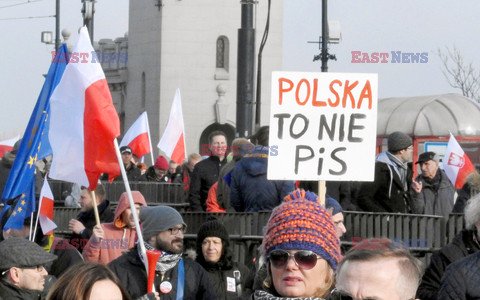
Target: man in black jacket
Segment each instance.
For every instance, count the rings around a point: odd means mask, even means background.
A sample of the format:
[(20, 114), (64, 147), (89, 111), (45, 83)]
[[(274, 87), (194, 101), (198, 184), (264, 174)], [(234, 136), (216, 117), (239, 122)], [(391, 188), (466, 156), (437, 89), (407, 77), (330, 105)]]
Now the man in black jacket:
[(206, 202), (209, 190), (214, 183), (218, 181), (218, 177), (220, 170), (227, 162), (226, 158), (227, 140), (225, 133), (221, 131), (213, 131), (209, 136), (209, 149), (211, 156), (208, 158), (201, 161), (196, 164), (192, 175), (188, 199), (190, 203), (190, 209), (193, 211), (206, 211)]
[[(448, 266), (480, 250), (479, 238), (480, 216), (480, 195), (477, 195), (469, 201), (465, 209), (465, 214), (466, 228), (457, 235), (452, 242), (445, 246), (437, 252), (432, 255), (429, 265), (426, 269), (417, 293), (417, 297), (423, 300), (434, 300), (439, 299), (438, 295), (441, 285), (441, 280)], [(443, 293), (448, 293), (449, 288), (445, 288)], [(474, 267), (478, 270), (478, 265)], [(455, 278), (450, 278), (455, 280)]]
[(196, 246), (196, 250), (197, 254), (196, 261), (206, 269), (209, 275), (211, 283), (216, 295), (216, 299), (238, 299), (242, 298), (246, 299), (250, 295), (253, 282), (253, 277), (249, 269), (244, 265), (233, 261), (232, 255), (229, 246), (229, 235), (224, 225), (215, 220), (210, 220), (201, 225), (197, 235)]
[(34, 243), (23, 238), (10, 238), (0, 243), (0, 299), (7, 299), (11, 300), (17, 299), (26, 300), (41, 299), (41, 293), (44, 289), (45, 283), (45, 278), (48, 274), (44, 265), (55, 260), (56, 256), (45, 251), (41, 247)]
[(388, 150), (381, 153), (377, 156), (375, 166), (375, 176), (373, 182), (363, 182), (360, 188), (359, 196), (357, 202), (358, 207), (364, 211), (377, 212), (407, 213), (411, 212), (411, 198), (408, 192), (412, 182), (413, 174), (411, 167), (407, 164), (411, 159), (413, 151), (412, 140), (407, 134), (398, 131), (388, 135)]
[[(183, 239), (186, 226), (180, 214), (173, 208), (166, 206), (157, 206), (153, 207), (141, 207), (140, 219), (144, 241), (144, 245), (147, 250), (158, 250), (162, 252), (156, 264), (154, 282), (154, 288), (163, 300), (177, 300), (177, 294), (182, 294), (184, 300), (216, 299), (213, 294), (208, 275), (202, 267), (197, 263), (188, 259), (182, 259), (183, 247)], [(107, 265), (118, 277), (133, 299), (154, 299), (154, 293), (147, 293), (147, 274), (143, 263), (140, 257), (140, 249), (138, 245)]]
[[(69, 229), (73, 232), (69, 240), (70, 243), (81, 252), (93, 233), (93, 228), (96, 224), (94, 209), (94, 203), (90, 192), (87, 187), (82, 187), (82, 191), (79, 203), (81, 206), (81, 211), (76, 219), (71, 219), (69, 222)], [(109, 223), (114, 221), (114, 214), (110, 207), (109, 202), (105, 197), (105, 190), (102, 184), (99, 183), (95, 190), (95, 197), (100, 220), (101, 223)]]

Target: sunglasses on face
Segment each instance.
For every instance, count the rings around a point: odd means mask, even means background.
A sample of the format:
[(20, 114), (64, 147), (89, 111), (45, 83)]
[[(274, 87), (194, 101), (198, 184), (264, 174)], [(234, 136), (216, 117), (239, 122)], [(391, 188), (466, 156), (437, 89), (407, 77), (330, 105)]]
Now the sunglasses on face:
[(320, 257), (312, 251), (302, 250), (296, 252), (292, 254), (287, 251), (283, 250), (275, 250), (270, 253), (269, 260), (274, 268), (283, 268), (287, 264), (289, 259), (292, 258), (298, 267), (307, 270), (314, 268), (317, 262)]

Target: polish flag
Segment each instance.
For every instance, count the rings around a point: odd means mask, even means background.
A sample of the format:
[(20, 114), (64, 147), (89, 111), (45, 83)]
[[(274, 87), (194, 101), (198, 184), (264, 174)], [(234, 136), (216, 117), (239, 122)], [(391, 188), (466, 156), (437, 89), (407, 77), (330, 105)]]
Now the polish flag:
[(39, 223), (44, 233), (44, 235), (48, 235), (53, 234), (53, 229), (57, 228), (57, 225), (53, 222), (54, 206), (54, 197), (52, 193), (51, 189), (46, 178), (45, 179), (41, 191), (40, 195), (39, 206)]
[(151, 152), (151, 147), (149, 126), (148, 121), (147, 112), (143, 112), (132, 125), (125, 134), (119, 146), (129, 146), (132, 150), (133, 154), (140, 158), (147, 154)]
[(181, 164), (186, 156), (186, 150), (184, 136), (184, 126), (182, 109), (181, 104), (181, 100), (180, 89), (177, 89), (170, 113), (168, 122), (164, 133), (158, 145), (158, 148), (165, 152), (166, 155), (179, 164)]
[(453, 135), (451, 133), (443, 161), (443, 168), (447, 176), (454, 185), (456, 189), (460, 189), (464, 184), (468, 175), (476, 171), (475, 167), (473, 165), (470, 160), (461, 147)]
[(13, 150), (13, 147), (16, 141), (20, 140), (20, 136), (16, 136), (16, 137), (6, 140), (0, 141), (0, 158), (2, 158), (5, 154), (5, 153)]
[(102, 173), (108, 173), (111, 180), (120, 174), (120, 169), (114, 146), (114, 139), (120, 135), (120, 124), (117, 112), (113, 104), (109, 88), (104, 73), (98, 60), (91, 55), (94, 51), (89, 38), (87, 29), (85, 25), (81, 30), (69, 62), (59, 83), (53, 93), (50, 100), (50, 118), (49, 139), (53, 153), (52, 167), (49, 174), (51, 178), (80, 184), (92, 190), (96, 188), (98, 179)]

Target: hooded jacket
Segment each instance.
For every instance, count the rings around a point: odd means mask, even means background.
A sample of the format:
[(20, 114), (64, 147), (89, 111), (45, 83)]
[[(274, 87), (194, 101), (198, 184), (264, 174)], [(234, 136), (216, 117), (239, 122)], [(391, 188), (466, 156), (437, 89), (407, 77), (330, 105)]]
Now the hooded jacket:
[(238, 212), (254, 212), (262, 210), (271, 210), (278, 205), (288, 193), (294, 190), (295, 186), (293, 181), (267, 180), (268, 156), (268, 147), (260, 146), (255, 146), (253, 152), (244, 156), (235, 166), (231, 174), (231, 187), (230, 199), (232, 207)]
[[(396, 170), (393, 162), (391, 161), (386, 152), (382, 152), (376, 157), (374, 182), (365, 182), (361, 184), (359, 195), (357, 202), (358, 207), (364, 211), (375, 212), (408, 213), (411, 212), (411, 198), (407, 190), (404, 189), (402, 182)], [(407, 169), (406, 181), (408, 187), (412, 181), (413, 173), (410, 164)]]
[(233, 261), (229, 238), (226, 239), (222, 238), (222, 242), (223, 252), (219, 261), (215, 263), (207, 262), (203, 256), (202, 247), (203, 238), (200, 242), (197, 234), (196, 253), (196, 262), (200, 264), (208, 273), (212, 289), (216, 295), (216, 299), (221, 300), (248, 299), (252, 291), (254, 275), (245, 265)]
[[(105, 265), (122, 255), (123, 252), (133, 248), (137, 239), (136, 229), (127, 227), (127, 226), (122, 220), (122, 214), (126, 209), (130, 208), (127, 194), (123, 193), (120, 198), (118, 205), (115, 211), (114, 222), (101, 224), (104, 234), (104, 238), (100, 240), (97, 239), (92, 236), (85, 247), (83, 253), (84, 259), (87, 261), (98, 262)], [(143, 196), (139, 191), (132, 191), (134, 203), (143, 206), (147, 205)]]

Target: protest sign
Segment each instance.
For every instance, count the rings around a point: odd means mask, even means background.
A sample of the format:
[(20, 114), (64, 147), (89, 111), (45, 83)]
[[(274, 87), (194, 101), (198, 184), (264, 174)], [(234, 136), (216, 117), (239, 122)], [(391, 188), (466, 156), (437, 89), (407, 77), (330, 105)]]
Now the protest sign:
[(272, 93), (270, 121), (268, 179), (292, 180), (374, 181), (377, 111), (377, 74), (284, 72), (273, 72), (272, 77)]

